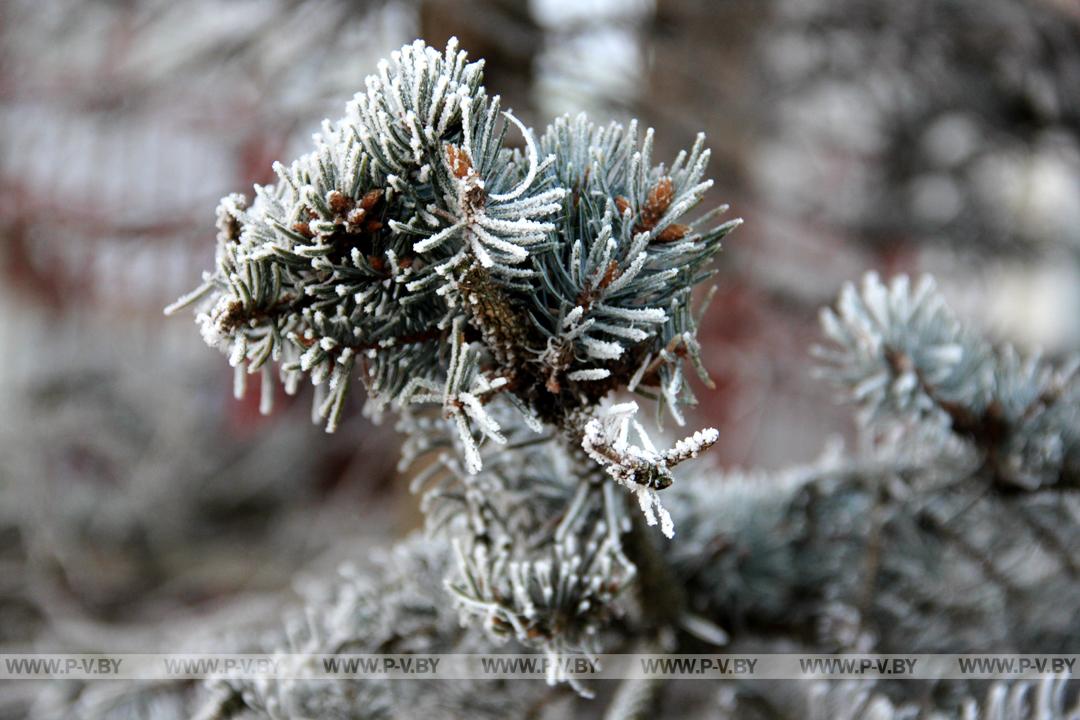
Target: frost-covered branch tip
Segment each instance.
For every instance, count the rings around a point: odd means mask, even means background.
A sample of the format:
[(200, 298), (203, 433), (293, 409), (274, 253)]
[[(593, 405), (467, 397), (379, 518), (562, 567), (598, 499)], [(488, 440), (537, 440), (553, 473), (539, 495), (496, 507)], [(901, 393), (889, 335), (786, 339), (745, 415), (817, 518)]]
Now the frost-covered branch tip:
[[(672, 482), (671, 468), (709, 448), (718, 440), (719, 434), (713, 427), (701, 430), (677, 442), (671, 449), (660, 451), (656, 449), (643, 426), (635, 418), (638, 408), (634, 401), (609, 407), (602, 416), (591, 419), (585, 426), (581, 445), (588, 455), (601, 465), (609, 475), (635, 493), (649, 525), (655, 525), (658, 513), (663, 534), (673, 538), (674, 528), (670, 515), (661, 504), (657, 491), (669, 487)], [(628, 440), (631, 426), (641, 444), (636, 446)]]
[(931, 278), (923, 277), (912, 287), (906, 275), (897, 276), (887, 286), (872, 272), (865, 277), (859, 289), (846, 284), (835, 306), (821, 312), (821, 324), (832, 345), (814, 349), (823, 364), (819, 372), (839, 386), (847, 397), (862, 406), (864, 423), (923, 420), (940, 421), (957, 437), (972, 445), (985, 459), (986, 466), (998, 486), (1027, 489), (1080, 485), (1080, 358), (1073, 357), (1057, 364), (1046, 363), (1037, 355), (1023, 356), (1011, 346), (996, 347), (963, 327), (948, 308)]

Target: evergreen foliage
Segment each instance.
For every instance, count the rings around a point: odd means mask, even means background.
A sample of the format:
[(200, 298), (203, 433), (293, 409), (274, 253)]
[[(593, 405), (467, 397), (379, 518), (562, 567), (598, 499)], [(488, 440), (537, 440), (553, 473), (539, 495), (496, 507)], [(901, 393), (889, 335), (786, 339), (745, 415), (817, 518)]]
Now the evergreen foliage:
[[(417, 41), (383, 62), (337, 123), (325, 123), (312, 151), (287, 167), (277, 164), (278, 184), (256, 188), (254, 200), (231, 194), (219, 205), (217, 265), (198, 289), (168, 310), (196, 302), (203, 338), (229, 355), (241, 394), (246, 374), (261, 373), (263, 409), (269, 411), (275, 373), (291, 393), (305, 376), (317, 387), (315, 413), (335, 430), (354, 374), (367, 388), (368, 412), (396, 411), (407, 440), (405, 465), (430, 453), (436, 456), (416, 485), (424, 487), (434, 524), (452, 536), (460, 567), (449, 583), (465, 614), (479, 616), (491, 631), (548, 649), (587, 648), (636, 571), (621, 545), (633, 522), (611, 480), (634, 492), (647, 522), (672, 537), (673, 525), (656, 492), (672, 483), (671, 468), (716, 442), (716, 430), (698, 431), (664, 452), (656, 450), (636, 416), (636, 403), (602, 407), (603, 397), (622, 389), (653, 397), (682, 425), (681, 407), (694, 399), (685, 381), (687, 364), (704, 377), (690, 292), (712, 274), (709, 263), (737, 221), (715, 224), (717, 211), (687, 220), (712, 182), (702, 178), (709, 157), (702, 137), (669, 166), (652, 164), (652, 131), (640, 137), (635, 125), (597, 127), (584, 117), (560, 119), (538, 140), (482, 86), (482, 62), (470, 63), (452, 40), (442, 55)], [(525, 152), (507, 148), (506, 135), (511, 124), (524, 136)]]
[[(312, 152), (277, 170), (279, 183), (225, 198), (218, 209), (217, 263), (200, 287), (168, 310), (194, 304), (204, 339), (230, 357), (241, 394), (248, 374), (260, 374), (266, 413), (277, 381), (294, 393), (303, 378), (316, 386), (315, 417), (336, 429), (353, 379), (361, 380), (373, 418), (391, 411), (404, 438), (402, 462), (427, 518), (429, 540), (410, 539), (374, 580), (347, 578), (328, 598), (313, 602), (301, 630), (266, 640), (267, 648), (320, 651), (366, 648), (441, 651), (506, 642), (550, 653), (732, 647), (900, 652), (1014, 649), (1060, 651), (1079, 639), (1071, 609), (1054, 600), (1076, 590), (1080, 474), (1080, 391), (1076, 361), (1049, 362), (993, 345), (961, 326), (929, 280), (866, 278), (860, 290), (848, 286), (820, 319), (830, 345), (817, 349), (821, 372), (858, 406), (864, 443), (856, 454), (833, 453), (811, 466), (776, 474), (696, 474), (675, 479), (671, 470), (717, 442), (717, 430), (700, 430), (662, 450), (652, 442), (630, 393), (683, 425), (682, 408), (694, 402), (687, 376), (704, 374), (693, 289), (709, 280), (721, 239), (739, 223), (695, 211), (712, 183), (703, 177), (709, 156), (701, 136), (669, 165), (654, 164), (652, 131), (561, 117), (536, 138), (483, 87), (482, 62), (470, 63), (452, 40), (443, 54), (414, 42), (383, 62), (337, 123), (325, 123)], [(497, 717), (509, 697), (522, 707), (538, 699), (529, 691), (462, 687), (220, 683), (205, 715), (392, 717), (430, 702), (474, 717)], [(809, 685), (762, 700), (752, 688), (726, 687), (715, 705), (732, 717), (788, 717), (930, 717), (894, 688), (864, 684)], [(1069, 717), (1063, 684), (992, 686), (943, 692), (941, 714), (979, 718)], [(638, 717), (669, 698), (660, 683), (631, 681), (614, 694), (610, 717)], [(445, 588), (468, 627), (446, 620)], [(1002, 513), (1023, 521), (990, 533)], [(524, 150), (510, 148), (509, 131), (521, 134)], [(1030, 564), (1025, 574), (1005, 569), (1022, 560)]]

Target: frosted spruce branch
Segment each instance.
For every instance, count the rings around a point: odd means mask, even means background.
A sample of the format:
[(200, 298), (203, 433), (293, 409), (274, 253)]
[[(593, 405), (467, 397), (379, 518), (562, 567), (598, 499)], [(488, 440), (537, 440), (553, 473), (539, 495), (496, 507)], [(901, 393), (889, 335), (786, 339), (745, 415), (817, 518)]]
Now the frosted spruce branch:
[[(648, 522), (672, 537), (673, 523), (657, 495), (673, 482), (672, 469), (717, 441), (716, 430), (695, 432), (669, 450), (656, 450), (626, 404), (604, 409), (613, 393), (637, 393), (683, 425), (682, 407), (695, 402), (685, 376), (694, 372), (707, 384), (696, 331), (704, 307), (692, 308), (692, 290), (710, 278), (721, 239), (739, 223), (714, 221), (725, 208), (693, 215), (713, 181), (703, 177), (710, 155), (701, 136), (669, 165), (653, 162), (653, 133), (615, 124), (597, 126), (584, 117), (558, 119), (538, 137), (483, 87), (482, 62), (469, 62), (453, 39), (441, 54), (417, 41), (383, 61), (337, 122), (324, 121), (312, 151), (289, 164), (276, 163), (277, 183), (255, 188), (254, 198), (231, 194), (219, 204), (216, 265), (201, 286), (166, 311), (194, 304), (203, 338), (230, 358), (240, 396), (250, 374), (260, 375), (262, 410), (269, 413), (276, 380), (293, 394), (304, 378), (316, 385), (314, 412), (331, 432), (339, 425), (354, 378), (366, 389), (368, 414), (393, 411), (406, 438), (402, 467), (426, 467), (416, 481), (430, 526), (456, 549), (458, 568), (446, 580), (464, 615), (479, 619), (495, 637), (511, 637), (553, 653), (591, 648), (610, 619), (626, 611), (622, 592), (633, 585), (638, 568), (622, 544), (633, 523), (627, 512), (632, 492)], [(523, 150), (507, 144), (510, 133), (521, 136)], [(627, 441), (631, 421), (640, 445)]]
[[(292, 611), (281, 628), (268, 632), (254, 644), (260, 652), (282, 652), (281, 663), (304, 653), (441, 653), (497, 652), (490, 642), (464, 632), (453, 609), (441, 599), (441, 582), (451, 560), (446, 544), (412, 536), (387, 552), (379, 552), (366, 567), (343, 566), (337, 579), (316, 585), (302, 611)], [(344, 683), (306, 680), (304, 675), (312, 669), (302, 661), (288, 668), (294, 679), (238, 680), (224, 677), (206, 682), (210, 696), (201, 709), (200, 720), (249, 717), (248, 712), (274, 720), (304, 718), (438, 716), (448, 713), (456, 717), (498, 718), (514, 713), (525, 714), (545, 688), (511, 688), (505, 683), (479, 683), (467, 681), (421, 680), (400, 683), (360, 680)]]
[(844, 390), (845, 395), (861, 405), (864, 421), (871, 424), (924, 420), (943, 423), (951, 435), (970, 444), (981, 454), (988, 474), (999, 488), (1008, 490), (1080, 486), (1080, 358), (1071, 358), (1055, 365), (1042, 360), (1037, 354), (1025, 357), (1009, 345), (997, 348), (961, 326), (945, 304), (930, 278), (924, 277), (912, 286), (906, 276), (899, 276), (886, 286), (873, 274), (867, 274), (860, 289), (846, 285), (834, 309), (822, 310), (821, 323), (833, 347), (815, 349), (825, 365), (821, 372)]

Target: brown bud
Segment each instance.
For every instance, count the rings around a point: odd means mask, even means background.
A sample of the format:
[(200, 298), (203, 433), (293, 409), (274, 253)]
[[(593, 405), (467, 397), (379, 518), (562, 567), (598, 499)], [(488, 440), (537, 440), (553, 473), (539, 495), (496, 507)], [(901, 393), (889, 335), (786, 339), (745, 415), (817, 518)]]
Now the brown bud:
[(619, 275), (619, 267), (617, 261), (611, 260), (598, 284), (598, 289), (603, 289), (608, 287)]
[(382, 199), (385, 192), (381, 189), (375, 189), (366, 193), (361, 199), (359, 204), (362, 209), (366, 211), (371, 211)]
[(366, 210), (361, 207), (352, 210), (348, 215), (346, 219), (349, 224), (354, 226), (359, 225), (362, 223), (366, 215)]
[(464, 149), (452, 144), (447, 144), (446, 149), (448, 163), (452, 172), (456, 178), (463, 179), (468, 176), (472, 169), (472, 164), (467, 152)]
[(330, 192), (327, 198), (329, 209), (336, 214), (344, 214), (352, 207), (353, 203), (351, 199), (341, 192), (335, 190)]
[(680, 240), (686, 236), (690, 231), (690, 227), (686, 225), (674, 223), (668, 226), (653, 239), (653, 242), (660, 243), (668, 243)]
[(662, 177), (648, 194), (641, 213), (641, 225), (644, 230), (651, 230), (656, 227), (671, 204), (674, 197), (673, 184), (669, 177)]

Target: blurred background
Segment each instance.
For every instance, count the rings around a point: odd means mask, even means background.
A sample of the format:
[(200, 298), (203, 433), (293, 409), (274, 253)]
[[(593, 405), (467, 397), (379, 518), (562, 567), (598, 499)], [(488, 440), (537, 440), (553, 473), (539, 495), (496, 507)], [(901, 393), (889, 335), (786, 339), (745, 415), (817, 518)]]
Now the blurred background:
[[(221, 195), (272, 180), (271, 162), (304, 153), (322, 117), (336, 118), (380, 57), (419, 36), (440, 48), (454, 34), (473, 58), (487, 58), (486, 86), (537, 129), (557, 114), (585, 111), (599, 120), (637, 118), (657, 131), (658, 157), (670, 159), (704, 129), (712, 149), (713, 200), (747, 221), (727, 242), (702, 343), (717, 391), (702, 389), (694, 424), (717, 425), (722, 438), (710, 461), (725, 466), (779, 467), (816, 457), (831, 436), (852, 437), (849, 415), (809, 373), (817, 309), (865, 271), (934, 273), (959, 315), (992, 336), (1055, 356), (1080, 348), (1080, 1), (1068, 0), (147, 0), (0, 0), (0, 520), (0, 651), (161, 648), (163, 633), (182, 636), (209, 613), (237, 612), (237, 625), (284, 600), (295, 579), (404, 534), (419, 524), (414, 502), (395, 479), (395, 432), (353, 416), (333, 437), (308, 422), (308, 397), (281, 402), (273, 417), (259, 417), (256, 401), (234, 401), (227, 362), (202, 344), (189, 318), (163, 318), (161, 308), (195, 284), (213, 261), (215, 204)], [(0, 696), (0, 716), (16, 713), (27, 699), (13, 691)]]

